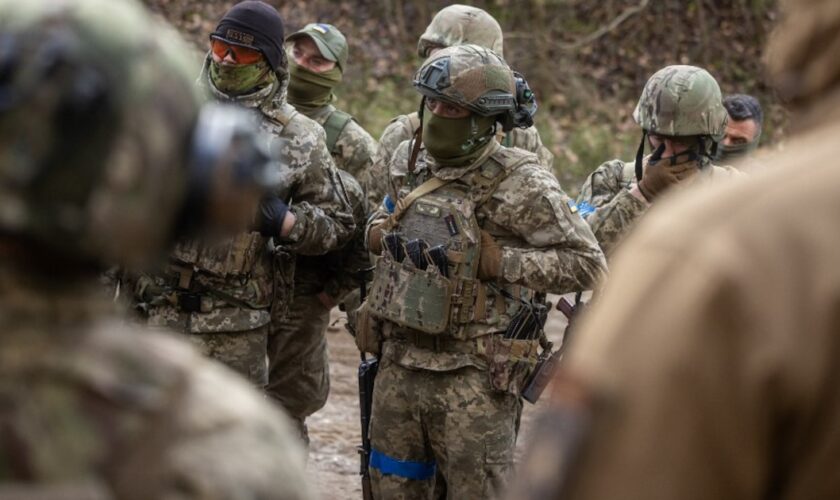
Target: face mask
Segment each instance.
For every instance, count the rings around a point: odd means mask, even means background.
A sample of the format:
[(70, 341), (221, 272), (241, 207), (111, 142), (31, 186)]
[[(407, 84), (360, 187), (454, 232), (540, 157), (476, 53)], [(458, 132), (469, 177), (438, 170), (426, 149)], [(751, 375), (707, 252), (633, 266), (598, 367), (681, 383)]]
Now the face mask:
[(262, 61), (257, 63), (246, 65), (221, 65), (211, 60), (209, 71), (211, 81), (218, 90), (226, 94), (233, 95), (239, 95), (248, 93), (272, 81), (274, 73), (270, 71), (270, 67), (266, 61)]
[(289, 61), (289, 69), (290, 79), (288, 89), (288, 100), (291, 104), (312, 107), (320, 107), (329, 104), (334, 98), (332, 90), (342, 79), (341, 70), (336, 66), (331, 70), (321, 73), (315, 73), (306, 68), (295, 63), (290, 56)]
[(484, 146), (494, 137), (496, 116), (484, 117), (475, 114), (462, 118), (446, 118), (427, 111), (424, 118), (423, 129), (423, 142), (428, 152), (441, 166), (458, 166), (467, 165), (480, 156)]
[(724, 163), (729, 163), (737, 161), (749, 155), (757, 149), (758, 143), (757, 138), (751, 142), (729, 145), (725, 145), (719, 144), (717, 154), (715, 159), (719, 162)]

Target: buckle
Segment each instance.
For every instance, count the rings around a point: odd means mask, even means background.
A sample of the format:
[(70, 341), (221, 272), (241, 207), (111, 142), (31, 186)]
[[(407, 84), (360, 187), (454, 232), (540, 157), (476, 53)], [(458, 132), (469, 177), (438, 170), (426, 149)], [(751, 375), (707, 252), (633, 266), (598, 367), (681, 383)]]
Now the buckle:
[(178, 307), (183, 311), (192, 313), (201, 311), (201, 294), (186, 292), (178, 293)]

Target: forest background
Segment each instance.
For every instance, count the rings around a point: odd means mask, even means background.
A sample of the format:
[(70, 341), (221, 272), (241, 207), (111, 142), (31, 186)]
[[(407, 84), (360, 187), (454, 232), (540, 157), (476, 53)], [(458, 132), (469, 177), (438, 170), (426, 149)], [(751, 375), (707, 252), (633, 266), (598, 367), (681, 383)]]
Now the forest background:
[[(631, 115), (646, 79), (658, 69), (669, 64), (692, 64), (706, 68), (720, 83), (724, 93), (749, 93), (759, 98), (766, 114), (762, 145), (776, 145), (785, 134), (787, 114), (765, 79), (762, 58), (765, 43), (778, 15), (777, 0), (484, 0), (466, 3), (485, 9), (499, 21), (505, 33), (505, 57), (514, 69), (524, 74), (538, 97), (540, 107), (536, 120), (543, 141), (555, 155), (554, 170), (566, 191), (574, 196), (586, 175), (604, 161), (615, 158), (632, 159), (641, 134)], [(297, 1), (265, 0), (279, 9), (289, 34), (310, 22), (334, 23), (346, 36), (350, 45), (349, 67), (338, 90), (338, 107), (350, 113), (377, 139), (391, 118), (416, 110), (420, 100), (410, 84), (413, 74), (422, 61), (416, 53), (417, 40), (435, 13), (452, 2), (436, 0), (423, 2), (400, 0), (315, 0)], [(197, 58), (207, 49), (208, 36), (226, 10), (238, 2), (226, 0), (142, 0), (171, 23), (195, 46)]]

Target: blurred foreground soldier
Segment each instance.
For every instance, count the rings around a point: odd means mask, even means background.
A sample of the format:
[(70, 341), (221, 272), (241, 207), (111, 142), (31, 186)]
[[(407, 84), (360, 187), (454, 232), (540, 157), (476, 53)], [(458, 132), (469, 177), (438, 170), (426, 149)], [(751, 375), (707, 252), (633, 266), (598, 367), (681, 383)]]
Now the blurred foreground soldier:
[[(807, 0), (787, 3), (794, 8), (780, 26), (768, 52), (771, 72), (794, 109), (794, 129), (800, 133), (771, 163), (773, 167), (744, 182), (692, 193), (654, 211), (618, 252), (605, 293), (580, 330), (564, 372), (557, 382), (556, 396), (522, 468), (521, 488), (510, 499), (745, 499), (820, 499), (840, 496), (840, 434), (836, 431), (840, 413), (840, 315), (840, 268), (836, 261), (840, 242), (840, 111), (840, 65), (835, 48), (840, 41), (840, 10), (834, 0)], [(803, 218), (801, 200), (808, 200), (808, 213)]]
[[(616, 245), (658, 197), (678, 186), (682, 187), (738, 174), (733, 168), (713, 165), (712, 160), (719, 142), (724, 136), (727, 118), (718, 84), (708, 72), (698, 67), (676, 65), (661, 69), (648, 80), (633, 115), (634, 120), (642, 127), (642, 137), (635, 163), (614, 160), (604, 163), (589, 176), (581, 188), (577, 207), (590, 225), (605, 253), (611, 255)], [(646, 144), (653, 150), (652, 154), (644, 156)]]
[(722, 164), (729, 164), (746, 159), (758, 148), (762, 132), (763, 118), (763, 112), (759, 102), (754, 96), (739, 94), (727, 96), (723, 102), (729, 117), (724, 137), (719, 147), (717, 161)]
[(169, 267), (139, 285), (137, 292), (148, 311), (150, 324), (184, 332), (209, 355), (222, 361), (247, 377), (261, 389), (267, 382), (266, 353), (273, 351), (271, 325), (281, 323), (292, 298), (295, 255), (318, 255), (337, 248), (351, 238), (354, 225), (344, 191), (324, 142), (324, 129), (286, 103), (287, 63), (283, 46), (283, 24), (276, 10), (263, 2), (245, 1), (234, 6), (223, 18), (210, 38), (210, 48), (199, 83), (219, 100), (238, 104), (259, 111), (263, 127), (271, 136), (270, 146), (282, 155), (283, 161), (271, 194), (261, 203), (255, 228), (221, 242), (202, 239), (191, 239), (180, 242), (172, 254)]
[[(417, 54), (424, 59), (443, 48), (465, 44), (475, 44), (491, 50), (503, 58), (503, 34), (499, 23), (489, 14), (480, 8), (457, 4), (453, 4), (438, 12), (418, 41)], [(370, 178), (367, 182), (369, 192), (368, 198), (372, 210), (381, 203), (384, 196), (391, 188), (388, 184), (388, 166), (395, 151), (402, 142), (414, 138), (416, 131), (422, 126), (418, 113), (395, 117), (384, 131), (379, 141), (379, 147)], [(543, 145), (536, 127), (524, 128), (515, 128), (506, 132), (499, 131), (498, 138), (505, 147), (517, 147), (537, 154), (539, 163), (552, 172), (553, 164), (553, 154)]]
[(333, 25), (319, 23), (310, 25), (286, 38), (289, 60), (289, 102), (300, 112), (319, 123), (326, 131), (326, 144), (338, 168), (348, 172), (357, 179), (362, 179), (370, 168), (377, 145), (375, 140), (346, 112), (336, 109), (332, 103), (335, 99), (334, 88), (341, 83), (347, 65), (348, 47), (345, 36)]
[(399, 189), (389, 195), (398, 202), (392, 214), (383, 207), (372, 216), (368, 234), (369, 247), (378, 257), (369, 296), (361, 309), (356, 339), (363, 351), (382, 353), (373, 394), (370, 465), (374, 498), (430, 498), (433, 491), (446, 491), (449, 498), (490, 498), (504, 483), (512, 467), (521, 389), (537, 358), (545, 310), (545, 293), (561, 293), (589, 288), (605, 269), (605, 261), (587, 224), (569, 208), (572, 202), (533, 153), (501, 146), (495, 139), (497, 130), (519, 125), (521, 103), (516, 100), (516, 77), (504, 61), (491, 51), (472, 44), (443, 49), (426, 61), (415, 76), (414, 86), (422, 95), (422, 142), (403, 142), (393, 156), (390, 173)]
[(286, 418), (226, 368), (205, 359), (179, 339), (126, 326), (99, 288), (97, 273), (111, 262), (140, 267), (163, 252), (174, 234), (202, 217), (238, 213), (235, 186), (243, 186), (249, 220), (259, 200), (254, 168), (266, 163), (256, 154), (257, 163), (230, 162), (228, 155), (255, 147), (256, 122), (241, 128), (225, 147), (202, 140), (236, 123), (242, 110), (199, 110), (186, 49), (169, 29), (152, 21), (138, 4), (124, 0), (0, 0), (0, 332), (0, 494), (3, 498), (134, 499), (310, 498), (303, 484), (303, 456)]

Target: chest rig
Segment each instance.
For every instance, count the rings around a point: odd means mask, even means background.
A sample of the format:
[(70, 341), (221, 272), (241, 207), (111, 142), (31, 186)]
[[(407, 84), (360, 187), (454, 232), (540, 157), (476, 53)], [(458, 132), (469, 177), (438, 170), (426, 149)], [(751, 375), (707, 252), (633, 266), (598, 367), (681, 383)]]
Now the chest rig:
[[(499, 285), (483, 282), (477, 278), (480, 252), (481, 228), (477, 212), (491, 197), (500, 184), (509, 173), (529, 160), (502, 154), (491, 156), (482, 166), (459, 179), (447, 182), (433, 178), (427, 171), (417, 177), (429, 178), (416, 191), (432, 190), (419, 196), (399, 215), (398, 222), (391, 235), (391, 248), (398, 237), (405, 251), (393, 253), (387, 250), (378, 258), (368, 299), (372, 315), (405, 328), (432, 335), (443, 335), (465, 340), (505, 330), (524, 301), (530, 301), (534, 294), (530, 290), (514, 285)], [(409, 255), (417, 248), (417, 240), (426, 244), (420, 246), (428, 254), (428, 249), (437, 247), (445, 249), (445, 264), (434, 266), (433, 259), (427, 258), (429, 265), (422, 270)]]

